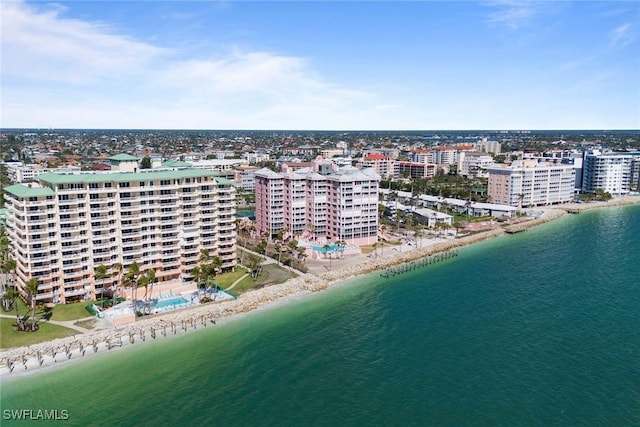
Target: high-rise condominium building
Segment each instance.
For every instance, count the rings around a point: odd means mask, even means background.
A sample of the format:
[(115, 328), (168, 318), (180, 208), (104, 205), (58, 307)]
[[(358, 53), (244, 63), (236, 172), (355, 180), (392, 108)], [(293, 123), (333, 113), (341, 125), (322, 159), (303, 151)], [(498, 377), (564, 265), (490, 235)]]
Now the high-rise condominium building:
[(599, 189), (614, 195), (628, 194), (630, 190), (632, 171), (632, 162), (633, 156), (629, 154), (611, 153), (603, 153), (597, 150), (584, 153), (582, 189), (583, 193), (592, 193)]
[(370, 153), (357, 163), (359, 169), (372, 168), (383, 179), (387, 180), (399, 178), (400, 175), (397, 161), (379, 153)]
[(370, 169), (360, 170), (350, 166), (339, 168), (331, 163), (318, 158), (312, 163), (312, 167), (291, 172), (285, 169), (280, 174), (264, 168), (256, 173), (256, 225), (259, 233), (266, 233), (272, 237), (282, 231), (298, 237), (319, 238), (331, 241), (343, 241), (356, 245), (371, 244), (377, 242), (378, 220), (378, 189), (380, 176)]
[[(95, 298), (117, 283), (119, 265), (125, 273), (134, 261), (138, 263), (141, 273), (154, 268), (158, 282), (175, 281), (179, 283), (192, 280), (191, 271), (199, 262), (200, 250), (207, 249), (211, 257), (220, 257), (222, 270), (234, 269), (236, 263), (235, 216), (235, 190), (232, 182), (218, 177), (212, 171), (185, 169), (136, 171), (135, 161), (125, 160), (119, 169), (133, 171), (112, 173), (42, 174), (31, 184), (17, 184), (4, 188), (7, 210), (7, 229), (13, 256), (17, 262), (17, 284), (22, 290), (30, 279), (36, 278), (38, 282), (37, 302), (67, 302), (71, 300)], [(111, 274), (103, 279), (95, 277), (96, 268), (103, 264)]]
[(488, 168), (489, 177), (488, 184), (488, 195), (492, 203), (526, 207), (549, 205), (569, 202), (574, 199), (575, 168), (571, 165), (539, 163), (534, 159), (529, 160), (516, 160), (510, 166), (504, 165), (495, 165)]

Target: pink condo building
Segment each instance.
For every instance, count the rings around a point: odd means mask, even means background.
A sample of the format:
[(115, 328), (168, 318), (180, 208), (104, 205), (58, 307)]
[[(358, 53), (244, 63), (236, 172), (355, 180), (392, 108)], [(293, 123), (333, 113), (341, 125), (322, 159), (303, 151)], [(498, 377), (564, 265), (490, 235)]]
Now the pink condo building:
[(371, 169), (358, 169), (350, 166), (339, 168), (331, 162), (318, 157), (309, 168), (291, 171), (285, 166), (280, 174), (267, 169), (256, 171), (256, 226), (260, 234), (266, 233), (273, 238), (281, 229), (299, 238), (323, 241), (344, 241), (349, 244), (358, 246), (377, 242), (378, 220), (378, 189), (380, 176)]

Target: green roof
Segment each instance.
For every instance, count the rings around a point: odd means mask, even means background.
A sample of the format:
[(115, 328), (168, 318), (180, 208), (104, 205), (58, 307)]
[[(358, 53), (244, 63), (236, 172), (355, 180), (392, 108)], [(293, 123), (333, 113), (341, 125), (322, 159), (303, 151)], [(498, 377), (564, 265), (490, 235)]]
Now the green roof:
[(141, 181), (154, 180), (165, 180), (200, 177), (211, 176), (217, 176), (217, 172), (199, 169), (179, 169), (181, 170), (157, 171), (130, 173), (98, 173), (94, 174), (90, 173), (72, 174), (46, 173), (39, 175), (36, 179), (51, 184), (66, 184), (89, 183)]
[(26, 185), (22, 184), (16, 184), (4, 188), (4, 192), (5, 191), (17, 197), (21, 198), (30, 197), (47, 196), (51, 196), (55, 195), (54, 191), (50, 188), (34, 187), (30, 187)]
[(162, 163), (160, 167), (191, 167), (192, 165), (191, 163), (180, 161), (176, 161), (170, 160), (163, 163)]
[(140, 158), (124, 153), (120, 153), (122, 154), (115, 155), (111, 157), (109, 157), (109, 160), (116, 161), (136, 161), (140, 160)]
[(216, 182), (221, 185), (233, 185), (234, 183), (235, 182), (228, 179), (220, 177), (216, 177), (218, 178), (215, 178)]

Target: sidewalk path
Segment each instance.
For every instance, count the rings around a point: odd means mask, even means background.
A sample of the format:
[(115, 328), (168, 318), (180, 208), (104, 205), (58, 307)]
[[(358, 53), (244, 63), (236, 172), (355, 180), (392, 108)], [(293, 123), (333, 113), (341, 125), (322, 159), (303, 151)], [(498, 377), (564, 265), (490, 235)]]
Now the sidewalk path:
[(226, 289), (226, 290), (230, 290), (232, 289), (240, 282), (246, 277), (250, 275), (247, 273), (245, 273), (245, 274), (232, 283), (233, 284)]

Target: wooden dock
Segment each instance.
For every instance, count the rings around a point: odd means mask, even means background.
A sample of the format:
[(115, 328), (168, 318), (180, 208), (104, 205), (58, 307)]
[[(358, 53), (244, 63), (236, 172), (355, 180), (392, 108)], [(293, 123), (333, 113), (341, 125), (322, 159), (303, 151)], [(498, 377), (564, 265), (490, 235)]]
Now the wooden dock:
[(422, 267), (448, 259), (457, 256), (458, 253), (456, 249), (435, 254), (413, 261), (385, 269), (380, 273), (381, 277), (388, 278), (414, 270), (414, 269)]

